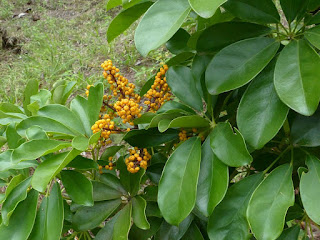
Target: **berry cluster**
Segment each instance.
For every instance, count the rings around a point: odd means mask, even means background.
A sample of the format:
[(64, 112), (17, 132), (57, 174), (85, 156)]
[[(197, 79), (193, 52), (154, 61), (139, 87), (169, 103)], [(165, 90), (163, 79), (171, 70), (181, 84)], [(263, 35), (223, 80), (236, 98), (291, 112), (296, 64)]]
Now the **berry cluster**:
[(144, 103), (148, 106), (148, 111), (152, 112), (156, 112), (165, 102), (171, 100), (172, 93), (171, 95), (170, 90), (170, 89), (166, 81), (166, 79), (165, 74), (168, 69), (168, 65), (164, 65), (156, 75), (155, 80), (151, 88), (145, 95), (145, 96), (148, 100), (147, 99)]
[[(108, 161), (109, 159), (109, 164), (104, 166), (105, 169), (108, 170), (113, 170), (114, 165), (112, 161), (113, 159), (113, 157), (109, 157)], [(103, 166), (99, 165), (99, 173), (102, 174), (103, 172), (102, 173)]]
[(133, 121), (135, 118), (139, 118), (141, 115), (140, 113), (142, 109), (142, 107), (140, 107), (138, 103), (131, 99), (127, 99), (127, 98), (116, 102), (114, 105), (115, 110), (116, 110), (119, 117), (123, 119), (123, 123), (127, 123), (127, 121), (130, 125), (134, 125)]
[(140, 167), (146, 169), (148, 164), (148, 162), (151, 158), (151, 156), (149, 152), (148, 152), (146, 148), (140, 149), (139, 150), (136, 146), (134, 149), (129, 150), (130, 156), (124, 160), (127, 166), (127, 170), (132, 173), (135, 173), (139, 171), (140, 169)]

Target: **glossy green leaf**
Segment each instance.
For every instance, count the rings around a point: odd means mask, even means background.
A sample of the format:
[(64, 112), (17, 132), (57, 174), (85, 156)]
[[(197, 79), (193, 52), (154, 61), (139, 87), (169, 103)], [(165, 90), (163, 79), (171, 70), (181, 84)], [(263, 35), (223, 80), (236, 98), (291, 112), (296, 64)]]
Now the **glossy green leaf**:
[(116, 221), (114, 225), (113, 234), (113, 240), (124, 240), (128, 239), (129, 229), (130, 231), (131, 221), (132, 205), (133, 204), (129, 203), (120, 211)]
[(285, 164), (278, 167), (269, 174), (261, 183), (254, 192), (250, 200), (247, 211), (247, 218), (251, 229), (256, 238), (261, 240), (268, 239), (275, 239), (280, 236), (284, 226), (285, 216), (288, 208), (294, 204), (294, 190), (292, 180), (292, 166)]
[(147, 203), (146, 202), (142, 197), (138, 196), (137, 196), (132, 199), (132, 215), (134, 224), (138, 227), (142, 229), (149, 229), (150, 227), (150, 225), (148, 221), (147, 220), (145, 212)]
[(195, 111), (187, 106), (179, 102), (172, 100), (169, 101), (164, 103), (161, 107), (157, 112), (159, 114), (164, 113), (170, 110), (177, 109), (184, 110), (184, 111), (189, 113), (190, 114), (195, 114)]
[(57, 104), (60, 104), (65, 105), (66, 102), (71, 93), (75, 86), (77, 82), (75, 81), (64, 81), (63, 84), (60, 85), (55, 88), (53, 86), (52, 93), (52, 101)]
[(33, 126), (29, 127), (26, 131), (26, 137), (30, 140), (39, 140), (48, 139), (48, 137), (44, 130), (41, 127), (37, 126)]
[(62, 181), (67, 193), (69, 196), (75, 203), (86, 206), (92, 206), (93, 204), (93, 188), (91, 182), (82, 174), (78, 172), (71, 170), (65, 170), (60, 172)]
[(66, 166), (81, 152), (77, 150), (74, 150), (74, 149), (69, 152), (60, 153), (53, 156), (47, 159), (38, 166), (35, 171), (32, 177), (32, 187), (40, 192), (44, 192), (47, 186), (51, 179), (55, 176)]
[(276, 23), (280, 22), (280, 17), (276, 8), (272, 0), (258, 0), (260, 1), (252, 0), (230, 0), (225, 4), (222, 6), (225, 8), (237, 17), (250, 22), (260, 23), (261, 24)]
[(160, 0), (151, 6), (142, 19), (137, 28), (135, 34), (135, 38), (134, 38), (136, 47), (141, 54), (145, 56), (152, 50), (156, 49), (170, 39), (174, 34), (180, 27), (190, 12), (190, 8), (188, 0), (173, 1), (169, 0)]
[(177, 226), (170, 225), (170, 224), (164, 221), (163, 222), (161, 225), (159, 230), (155, 236), (155, 240), (178, 240), (182, 238), (189, 228), (194, 218), (192, 214), (191, 214), (186, 218)]
[(195, 53), (193, 52), (183, 52), (173, 57), (166, 62), (166, 63), (169, 67), (174, 66), (183, 65), (187, 65), (191, 60), (194, 57)]
[(99, 176), (99, 180), (103, 183), (115, 189), (124, 194), (127, 194), (127, 192), (124, 187), (121, 183), (119, 178), (114, 175), (110, 173), (104, 173)]
[(22, 108), (14, 104), (10, 103), (3, 102), (1, 103), (0, 104), (0, 110), (4, 112), (8, 112), (19, 113), (23, 114), (24, 112), (20, 109)]
[(26, 199), (27, 195), (27, 190), (30, 185), (31, 179), (32, 178), (28, 178), (17, 185), (10, 193), (6, 198), (6, 199), (3, 203), (1, 211), (2, 220), (2, 224), (6, 225), (6, 227), (9, 223), (9, 219), (15, 209), (19, 203), (25, 199)]
[(23, 107), (25, 111), (25, 112), (29, 117), (31, 114), (31, 113), (27, 108), (27, 107), (30, 103), (30, 97), (33, 95), (38, 93), (38, 85), (39, 85), (38, 81), (34, 79), (30, 79), (27, 83), (24, 91), (23, 98)]
[(166, 74), (167, 82), (170, 87), (171, 90), (174, 94), (177, 97), (183, 102), (197, 110), (201, 111), (203, 108), (201, 97), (197, 91), (194, 91), (196, 88), (195, 82), (190, 68), (182, 66), (173, 66), (175, 67), (170, 67)]
[(227, 1), (228, 0), (189, 0), (190, 5), (195, 12), (199, 15), (204, 18), (209, 18), (213, 16), (216, 11), (223, 3)]
[(320, 212), (318, 202), (317, 200), (320, 195), (320, 160), (314, 156), (310, 155), (307, 155), (306, 164), (308, 168), (308, 173), (302, 173), (300, 184), (300, 188), (301, 198), (304, 208), (306, 212), (311, 219), (318, 224), (320, 224)]
[(140, 188), (140, 185), (143, 174), (144, 176), (145, 170), (143, 169), (139, 170), (138, 172), (133, 174), (128, 171), (123, 157), (122, 157), (118, 159), (117, 164), (117, 169), (120, 170), (120, 181), (122, 186), (133, 196), (135, 196), (138, 192)]
[(305, 32), (305, 36), (309, 42), (317, 48), (320, 49), (320, 26), (315, 26), (315, 27), (310, 29)]
[(256, 149), (260, 149), (276, 135), (282, 126), (287, 116), (289, 109), (279, 98), (274, 87), (274, 77), (275, 61), (272, 61), (250, 84), (242, 98), (237, 113), (237, 124), (241, 133), (248, 144)]
[(278, 240), (288, 240), (299, 239), (299, 235), (300, 231), (301, 230), (299, 225), (295, 225), (292, 227), (288, 228), (283, 231), (279, 238), (276, 239)]
[(210, 94), (218, 94), (241, 87), (250, 81), (269, 63), (276, 53), (280, 45), (279, 43), (272, 39), (259, 37), (261, 38), (253, 38), (240, 41), (228, 46), (221, 50), (211, 61), (206, 71), (206, 85)]
[(300, 17), (303, 17), (303, 13), (304, 15), (308, 5), (308, 2), (310, 1), (300, 0), (280, 0), (281, 7), (284, 13), (289, 24), (295, 19), (300, 20)]
[(113, 157), (118, 151), (124, 147), (124, 145), (119, 145), (121, 146), (111, 146), (107, 148), (106, 149), (103, 153), (100, 158), (102, 160), (106, 160), (106, 161), (110, 158), (108, 157)]
[(132, 207), (131, 203), (128, 203), (125, 207), (116, 214), (112, 219), (108, 221), (104, 227), (100, 230), (96, 236), (95, 240), (124, 240), (128, 239), (128, 234), (130, 229), (131, 221), (131, 215)]
[(182, 238), (182, 240), (204, 240), (204, 237), (203, 237), (201, 232), (195, 223), (193, 222), (190, 226), (187, 232), (186, 233)]
[(187, 43), (190, 37), (190, 35), (187, 31), (182, 28), (180, 28), (166, 44), (167, 49), (172, 53), (176, 55), (181, 53), (183, 52), (187, 52), (191, 50), (187, 45)]
[(214, 153), (218, 158), (220, 160), (226, 165), (234, 167), (238, 167), (246, 165), (252, 162), (252, 158), (248, 151), (243, 138), (240, 132), (235, 128), (233, 129), (230, 123), (224, 122), (226, 123), (219, 123), (213, 130), (210, 135), (211, 147)]
[(81, 155), (77, 155), (67, 166), (67, 167), (74, 168), (80, 170), (85, 170), (94, 169), (98, 170), (98, 164), (94, 161), (91, 159), (83, 157)]
[(77, 137), (73, 138), (72, 143), (72, 147), (75, 149), (82, 151), (86, 151), (87, 147), (88, 149), (89, 143), (89, 139), (87, 137), (81, 136), (75, 136)]
[(90, 88), (89, 92), (87, 110), (87, 115), (90, 121), (90, 125), (92, 126), (99, 118), (100, 110), (102, 105), (104, 92), (104, 86), (101, 82)]
[(15, 175), (10, 181), (6, 189), (5, 194), (5, 199), (4, 197), (3, 201), (8, 197), (12, 190), (14, 190), (17, 185), (19, 184), (25, 179), (23, 175), (19, 174), (20, 175)]
[(53, 186), (47, 201), (47, 205), (46, 224), (44, 238), (46, 240), (59, 240), (60, 238), (63, 227), (64, 217), (64, 210), (63, 201), (61, 193), (60, 186), (58, 182), (56, 182)]
[(66, 107), (62, 105), (54, 104), (50, 104), (39, 109), (38, 114), (40, 116), (47, 117), (59, 122), (65, 126), (76, 131), (80, 134), (85, 134), (85, 130), (83, 125), (79, 117), (73, 112)]
[(169, 129), (164, 133), (160, 133), (157, 128), (150, 128), (152, 129), (144, 130), (145, 129), (137, 130), (132, 130), (126, 134), (123, 138), (126, 142), (127, 142), (132, 146), (134, 146), (144, 148), (156, 146), (160, 145), (160, 144), (168, 142), (178, 138), (178, 131), (173, 129)]
[(88, 107), (88, 100), (78, 95), (78, 96), (74, 98), (71, 102), (70, 107), (71, 111), (73, 112), (80, 118), (85, 129), (86, 134), (87, 136), (91, 136), (92, 135), (92, 131), (91, 129), (92, 125), (90, 124), (90, 120), (87, 109)]
[(152, 4), (152, 2), (143, 2), (145, 3), (138, 4), (134, 6), (124, 10), (117, 15), (112, 21), (109, 26), (107, 32), (107, 39), (109, 43), (126, 30), (137, 20), (145, 13)]
[(196, 188), (199, 174), (201, 157), (201, 142), (199, 138), (193, 137), (180, 145), (173, 153), (168, 160), (162, 174), (159, 185), (158, 201), (159, 207), (163, 215), (167, 222), (173, 225), (177, 225), (185, 219), (191, 213), (196, 201)]
[(122, 4), (122, 0), (108, 0), (107, 5), (106, 7), (107, 11), (113, 8), (120, 6)]
[(45, 197), (43, 198), (37, 213), (35, 222), (31, 233), (28, 239), (29, 240), (44, 240), (45, 238), (46, 225), (47, 215), (47, 211), (48, 197)]
[(0, 137), (0, 148), (5, 144), (7, 143), (7, 139), (5, 137), (1, 136)]
[(116, 199), (122, 198), (120, 197), (123, 196), (123, 193), (115, 188), (111, 186), (105, 184), (101, 182), (96, 181), (92, 181), (93, 191), (93, 200), (96, 201), (102, 201)]
[(7, 125), (11, 123), (18, 123), (22, 121), (22, 120), (26, 118), (26, 115), (19, 113), (6, 113), (2, 111), (0, 111), (0, 125)]
[(209, 236), (211, 240), (227, 240), (232, 239), (235, 235), (240, 240), (244, 240), (249, 239), (250, 234), (249, 227), (246, 217), (246, 212), (250, 198), (252, 194), (256, 188), (263, 179), (263, 174), (257, 174), (246, 177), (229, 188), (225, 197), (219, 205), (214, 209), (213, 213), (210, 217), (207, 230)]
[(320, 129), (320, 110), (319, 108), (312, 116), (306, 117), (308, 116), (297, 115), (293, 120), (291, 128), (291, 135), (293, 143), (296, 145), (311, 147), (313, 147), (320, 146), (320, 137), (318, 133), (319, 133)]
[(192, 116), (184, 116), (173, 119), (172, 121), (168, 120), (164, 120), (160, 121), (158, 126), (159, 132), (164, 132), (168, 130), (170, 128), (206, 128), (210, 127), (210, 122), (206, 119), (198, 115), (194, 115)]
[(219, 160), (214, 154), (211, 148), (210, 143), (210, 136), (206, 138), (206, 139), (202, 146), (201, 151), (201, 161), (199, 179), (197, 189), (197, 195), (196, 206), (203, 215), (207, 217), (211, 215), (214, 209), (220, 202), (224, 197), (228, 188), (229, 180), (229, 174), (228, 167)]
[(269, 33), (270, 33), (271, 29), (267, 27), (260, 25), (251, 23), (241, 22), (226, 22), (222, 23), (218, 23), (204, 30), (199, 37), (197, 43), (197, 51), (204, 52), (216, 52), (229, 45), (244, 39), (255, 37), (264, 36)]
[(165, 120), (173, 120), (175, 118), (182, 116), (184, 116), (184, 110), (178, 109), (172, 109), (160, 114), (158, 114), (152, 118), (152, 119), (149, 124), (146, 128), (147, 129), (157, 127), (160, 122), (160, 121)]
[(313, 15), (312, 16), (310, 20), (308, 22), (307, 20), (307, 25), (318, 24), (320, 23), (320, 13), (318, 12), (317, 14)]
[(20, 135), (26, 135), (26, 130), (32, 126), (38, 126), (42, 128), (45, 132), (53, 134), (62, 134), (74, 136), (80, 134), (74, 130), (73, 130), (59, 122), (53, 119), (47, 117), (39, 116), (34, 116), (21, 121), (17, 126), (17, 130)]
[(8, 146), (10, 149), (14, 149), (18, 147), (23, 143), (22, 138), (17, 132), (16, 128), (16, 124), (14, 123), (12, 123), (8, 125), (6, 131), (6, 135)]
[(203, 80), (203, 74), (205, 71), (207, 67), (213, 56), (209, 55), (196, 55), (193, 60), (191, 69), (196, 86), (196, 88), (203, 99), (204, 98), (205, 98), (206, 93), (206, 89), (204, 90), (202, 85), (203, 85), (202, 81), (200, 80)]
[(95, 202), (93, 207), (83, 207), (76, 211), (76, 212), (73, 216), (73, 220), (72, 222), (74, 226), (77, 231), (84, 231), (95, 228), (95, 227), (99, 226), (101, 222), (108, 218), (119, 206), (121, 203), (121, 199), (115, 199), (117, 200), (112, 200), (99, 202)]
[(28, 194), (27, 198), (23, 201), (19, 203), (11, 217), (9, 225), (7, 226), (3, 224), (0, 225), (0, 239), (21, 240), (26, 240), (31, 232), (36, 217), (38, 194), (35, 190), (31, 190)]
[(151, 217), (147, 219), (150, 223), (150, 229), (147, 230), (143, 230), (139, 228), (134, 225), (132, 226), (130, 231), (129, 234), (129, 239), (132, 240), (147, 240), (155, 234), (158, 230), (163, 220), (163, 219), (158, 218), (154, 217)]
[(293, 110), (303, 115), (310, 116), (316, 111), (320, 100), (320, 93), (318, 90), (320, 87), (320, 81), (316, 80), (320, 73), (320, 58), (316, 51), (304, 40), (297, 41), (293, 41), (286, 46), (281, 52), (276, 65), (275, 72), (275, 82), (274, 82), (276, 90), (281, 100)]

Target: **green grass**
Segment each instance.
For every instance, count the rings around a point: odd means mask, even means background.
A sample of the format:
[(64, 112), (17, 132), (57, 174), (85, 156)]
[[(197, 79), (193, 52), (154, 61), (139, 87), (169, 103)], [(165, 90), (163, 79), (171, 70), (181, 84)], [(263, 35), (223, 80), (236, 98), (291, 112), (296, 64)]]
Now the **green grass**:
[[(22, 47), (22, 54), (17, 54), (9, 50), (0, 50), (0, 102), (20, 102), (26, 82), (30, 79), (40, 80), (41, 88), (50, 88), (55, 81), (62, 79), (78, 81), (76, 92), (82, 94), (86, 85), (102, 79), (100, 64), (107, 59), (112, 59), (120, 69), (123, 75), (140, 87), (160, 64), (168, 58), (168, 53), (162, 49), (154, 52), (147, 58), (143, 58), (135, 49), (133, 40), (134, 26), (128, 30), (111, 44), (107, 44), (106, 33), (107, 27), (119, 9), (114, 9), (107, 12), (105, 8), (107, 0), (88, 1), (84, 0), (51, 0), (47, 1), (35, 0), (31, 5), (27, 4), (30, 0), (0, 0), (0, 25), (8, 31), (10, 35), (18, 38)], [(31, 13), (22, 18), (12, 18), (13, 14), (22, 12), (28, 8), (32, 9)], [(39, 21), (32, 21), (33, 13), (41, 17)]]

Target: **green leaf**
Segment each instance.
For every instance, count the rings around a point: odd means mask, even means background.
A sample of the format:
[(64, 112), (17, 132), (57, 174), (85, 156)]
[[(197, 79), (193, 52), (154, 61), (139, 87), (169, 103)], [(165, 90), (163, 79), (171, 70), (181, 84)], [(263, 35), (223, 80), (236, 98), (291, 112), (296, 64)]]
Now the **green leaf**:
[(212, 56), (210, 55), (196, 55), (193, 60), (192, 65), (191, 72), (192, 70), (193, 77), (195, 81), (196, 87), (198, 91), (202, 98), (206, 98), (205, 97), (207, 91), (206, 89), (204, 90), (202, 85), (203, 75), (208, 65), (212, 58)]
[(201, 111), (203, 108), (201, 97), (197, 91), (194, 91), (196, 88), (195, 82), (190, 68), (182, 66), (173, 66), (175, 67), (170, 67), (166, 74), (166, 76), (167, 82), (171, 90), (174, 94), (177, 97), (183, 102), (197, 110)]
[(209, 219), (207, 231), (209, 236), (211, 240), (227, 240), (232, 239), (235, 235), (240, 240), (244, 240), (249, 239), (250, 235), (249, 226), (246, 217), (246, 212), (250, 198), (252, 194), (258, 185), (263, 179), (263, 174), (255, 174), (245, 178), (233, 185), (229, 188), (225, 197), (222, 201), (214, 210), (212, 214)]
[(210, 122), (206, 119), (198, 115), (195, 115), (191, 116), (184, 116), (176, 118), (171, 121), (167, 119), (166, 120), (162, 120), (160, 121), (158, 126), (159, 132), (164, 132), (168, 130), (170, 128), (206, 128), (210, 127)]
[(90, 126), (92, 126), (99, 118), (100, 110), (102, 105), (104, 92), (104, 86), (101, 82), (90, 88), (89, 92), (87, 109), (87, 115), (90, 121)]
[(108, 161), (109, 157), (113, 157), (118, 151), (124, 147), (124, 145), (119, 145), (121, 146), (111, 146), (105, 149), (105, 150), (102, 154), (100, 158), (102, 160), (104, 160)]
[(30, 140), (44, 140), (49, 139), (47, 135), (43, 129), (41, 127), (37, 126), (33, 126), (29, 127), (26, 131), (26, 137)]
[(27, 84), (24, 92), (23, 99), (23, 107), (25, 111), (26, 115), (30, 116), (31, 114), (31, 113), (27, 108), (27, 107), (30, 103), (30, 97), (33, 95), (38, 93), (38, 86), (39, 84), (37, 80), (31, 79), (27, 82)]
[(170, 39), (174, 34), (180, 27), (190, 12), (190, 8), (188, 0), (173, 1), (169, 0), (159, 0), (149, 8), (149, 9), (141, 20), (136, 30), (134, 39), (137, 50), (144, 56), (145, 56), (152, 50), (156, 49)]
[(61, 193), (60, 186), (58, 182), (56, 182), (53, 186), (47, 201), (47, 205), (46, 222), (44, 238), (46, 240), (59, 240), (60, 238), (63, 227), (64, 215), (64, 208), (63, 201)]
[(113, 8), (120, 6), (122, 4), (122, 0), (108, 0), (106, 8), (107, 10), (108, 11)]
[(72, 143), (72, 147), (78, 150), (82, 151), (86, 151), (87, 147), (88, 149), (89, 143), (89, 139), (83, 136), (75, 136), (77, 137), (73, 138)]
[(138, 4), (123, 11), (117, 14), (117, 16), (113, 19), (108, 28), (107, 33), (107, 39), (109, 43), (115, 39), (115, 38), (121, 34), (127, 29), (137, 20), (145, 13), (152, 4), (152, 2), (143, 2), (145, 3)]
[(72, 129), (62, 124), (62, 123), (50, 118), (41, 116), (33, 116), (23, 120), (18, 124), (16, 129), (20, 135), (26, 135), (26, 130), (31, 127), (36, 125), (37, 126), (41, 127), (45, 132), (52, 134), (61, 134), (73, 136), (80, 135), (79, 133)]
[(124, 187), (121, 183), (118, 177), (117, 177), (110, 173), (105, 173), (99, 176), (99, 180), (103, 183), (112, 188), (115, 189), (123, 194), (123, 195), (127, 195), (127, 192)]
[(313, 114), (313, 115), (308, 117), (300, 115), (297, 115), (293, 120), (291, 128), (291, 134), (292, 140), (295, 145), (303, 146), (312, 147), (320, 146), (320, 137), (318, 133), (319, 133), (320, 129), (320, 109)]
[(191, 60), (194, 57), (195, 53), (193, 52), (183, 52), (173, 57), (166, 62), (166, 63), (169, 67), (172, 66), (183, 65), (187, 65)]
[(92, 181), (93, 191), (93, 200), (96, 201), (102, 201), (116, 199), (122, 198), (120, 197), (123, 196), (123, 193), (112, 186), (107, 185), (101, 182), (96, 181)]
[(281, 7), (284, 13), (289, 24), (295, 19), (300, 20), (300, 16), (301, 18), (305, 12), (306, 12), (309, 1), (301, 0), (280, 0)]
[(311, 10), (315, 10), (320, 7), (319, 1), (317, 0), (309, 0), (308, 9)]
[(305, 33), (305, 36), (309, 42), (317, 48), (320, 49), (320, 26), (316, 26), (312, 28), (307, 30)]
[[(151, 217), (147, 219), (150, 223), (150, 229), (146, 230), (142, 230), (134, 225), (131, 228), (129, 235), (129, 239), (132, 240), (147, 240), (153, 236), (154, 236), (160, 227), (161, 224), (163, 220), (155, 217)], [(105, 240), (107, 239), (102, 239)]]
[(316, 111), (320, 100), (320, 91), (317, 90), (320, 88), (320, 82), (316, 80), (320, 73), (320, 58), (316, 51), (304, 40), (290, 42), (281, 52), (276, 64), (275, 73), (275, 78), (274, 82), (276, 90), (281, 100), (288, 106), (295, 111), (303, 115), (310, 116)]
[(8, 226), (1, 224), (0, 229), (0, 239), (21, 240), (26, 240), (31, 232), (36, 217), (38, 194), (35, 190), (31, 190), (28, 194), (27, 198), (23, 201), (19, 203), (11, 217), (10, 222)]
[(137, 130), (132, 130), (126, 134), (123, 138), (123, 140), (124, 140), (132, 146), (143, 148), (151, 147), (160, 145), (160, 144), (168, 142), (178, 138), (178, 131), (173, 129), (169, 129), (164, 133), (160, 133), (157, 128), (150, 128), (152, 129), (144, 130), (145, 129)]
[(40, 192), (44, 192), (47, 186), (47, 185), (51, 180), (55, 176), (66, 166), (81, 152), (77, 150), (75, 150), (74, 149), (69, 152), (60, 153), (53, 156), (47, 159), (38, 166), (35, 171), (32, 177), (32, 187)]
[(46, 225), (47, 215), (47, 211), (48, 197), (45, 196), (42, 200), (42, 201), (37, 213), (35, 222), (31, 233), (28, 239), (29, 240), (44, 240), (45, 238)]
[(129, 203), (120, 211), (119, 212), (119, 216), (118, 214), (117, 219), (114, 225), (113, 232), (113, 240), (124, 240), (128, 239), (128, 236), (131, 225), (131, 221), (132, 205), (133, 204)]
[(5, 144), (7, 143), (7, 139), (5, 137), (1, 136), (0, 137), (0, 148)]
[(272, 0), (258, 0), (260, 1), (252, 0), (230, 0), (225, 4), (223, 6), (224, 8), (229, 11), (237, 17), (250, 22), (260, 23), (261, 24), (276, 23), (280, 22), (280, 17), (276, 8)]
[(150, 228), (150, 225), (148, 221), (147, 220), (145, 210), (146, 212), (146, 204), (147, 206), (146, 200), (139, 196), (137, 196), (132, 199), (132, 215), (134, 224), (141, 229), (143, 229), (145, 230)]
[(14, 190), (17, 185), (21, 183), (24, 179), (23, 175), (19, 174), (19, 175), (14, 176), (10, 181), (6, 189), (5, 193), (5, 197), (1, 202), (1, 203), (8, 197), (12, 190)]
[(65, 105), (67, 100), (71, 93), (77, 82), (76, 81), (72, 81), (68, 82), (64, 80), (62, 84), (55, 87), (54, 86), (51, 92), (52, 92), (52, 99), (53, 103)]
[(223, 3), (227, 1), (228, 0), (189, 0), (190, 5), (195, 12), (199, 15), (204, 18), (209, 18), (213, 16), (216, 11)]
[(278, 240), (286, 240), (299, 239), (300, 227), (299, 225), (295, 225), (292, 227), (288, 228), (283, 231), (279, 238), (276, 239)]
[(157, 112), (157, 114), (164, 113), (170, 110), (176, 109), (180, 109), (185, 111), (189, 113), (190, 114), (195, 114), (195, 111), (187, 106), (179, 102), (178, 102), (171, 100), (172, 101), (165, 102)]
[(79, 117), (73, 112), (66, 107), (62, 105), (55, 104), (51, 104), (40, 108), (37, 115), (41, 116), (53, 119), (53, 120), (57, 121), (67, 127), (74, 130), (80, 134), (85, 134), (85, 130), (83, 125)]
[(90, 120), (87, 109), (88, 107), (88, 100), (78, 95), (78, 96), (74, 98), (71, 102), (70, 107), (71, 111), (75, 113), (82, 122), (83, 126), (84, 126), (87, 137), (92, 135), (92, 131), (91, 129), (92, 125), (90, 124)]
[(82, 174), (78, 172), (71, 170), (65, 170), (60, 172), (62, 181), (67, 193), (69, 196), (75, 203), (86, 206), (93, 206), (93, 188), (91, 182)]
[(1, 212), (2, 220), (2, 224), (6, 225), (6, 227), (9, 223), (9, 219), (15, 209), (19, 203), (25, 199), (26, 199), (27, 195), (27, 190), (30, 185), (31, 179), (32, 178), (27, 178), (27, 179), (18, 184), (7, 196), (2, 206)]
[(11, 103), (2, 102), (1, 104), (0, 102), (0, 110), (4, 112), (19, 113), (23, 114), (24, 113), (19, 106), (16, 105)]
[(183, 52), (187, 52), (191, 50), (187, 45), (187, 43), (190, 37), (190, 35), (187, 31), (182, 28), (180, 28), (166, 44), (167, 49), (172, 53), (176, 55), (181, 53)]
[(272, 61), (251, 83), (242, 97), (237, 113), (237, 124), (241, 133), (248, 144), (256, 149), (260, 149), (277, 134), (286, 119), (289, 109), (279, 98), (275, 90), (274, 83), (274, 70), (276, 61)]
[(76, 211), (76, 212), (73, 216), (73, 222), (72, 220), (73, 225), (77, 231), (86, 231), (90, 229), (92, 229), (100, 225), (100, 223), (106, 219), (118, 208), (121, 203), (121, 199), (117, 199), (113, 200), (99, 202), (95, 202), (93, 207), (83, 207)]
[(210, 135), (211, 147), (214, 153), (218, 158), (220, 160), (224, 163), (229, 166), (236, 167), (247, 165), (252, 162), (252, 158), (248, 151), (243, 138), (240, 132), (234, 127), (235, 134), (232, 127), (230, 123), (224, 122), (226, 123), (219, 123), (213, 130)]
[(240, 41), (226, 47), (219, 52), (211, 61), (206, 71), (206, 85), (210, 94), (218, 94), (241, 87), (250, 81), (269, 63), (276, 53), (280, 45), (279, 43), (272, 39), (259, 37)]
[(31, 109), (29, 109), (30, 105), (31, 105), (35, 104), (36, 108), (36, 111), (31, 113), (36, 116), (38, 109), (48, 104), (49, 100), (51, 97), (51, 93), (50, 91), (45, 89), (41, 89), (38, 93), (30, 97), (30, 104), (26, 107), (31, 111), (32, 107)]
[(131, 203), (129, 203), (110, 220), (106, 223), (106, 224), (98, 233), (95, 238), (95, 240), (113, 240), (117, 239), (122, 240), (128, 239), (128, 233), (130, 228), (131, 222), (131, 214), (132, 208)]
[(67, 167), (74, 168), (80, 170), (85, 170), (94, 169), (98, 170), (98, 164), (94, 161), (91, 159), (86, 158), (81, 156), (82, 155), (77, 155), (67, 166)]
[(167, 222), (173, 225), (177, 225), (185, 219), (190, 213), (195, 205), (196, 199), (196, 188), (199, 174), (201, 157), (201, 142), (199, 138), (193, 137), (180, 145), (173, 153), (168, 160), (162, 174), (159, 185), (158, 201), (159, 207), (163, 215)]
[(16, 124), (14, 123), (12, 123), (8, 125), (6, 131), (6, 135), (8, 146), (10, 149), (14, 149), (18, 147), (23, 143), (22, 140), (23, 140), (21, 136), (17, 133), (16, 126)]
[(165, 120), (173, 120), (173, 119), (184, 115), (184, 110), (176, 109), (172, 109), (174, 110), (169, 110), (164, 113), (155, 115), (150, 122), (150, 124), (145, 128), (147, 129), (157, 127), (160, 122), (160, 121)]
[(320, 160), (314, 156), (310, 155), (307, 155), (306, 164), (308, 168), (308, 173), (302, 173), (300, 184), (300, 189), (301, 199), (305, 210), (308, 215), (312, 220), (318, 224), (320, 224), (320, 212), (318, 202), (317, 200), (320, 195)]
[(154, 238), (156, 239), (154, 240), (178, 240), (182, 238), (189, 228), (194, 218), (192, 214), (191, 214), (186, 218), (177, 226), (170, 225), (170, 224), (164, 221), (163, 222), (161, 225), (159, 230)]
[(120, 181), (122, 185), (130, 194), (131, 192), (131, 196), (135, 196), (138, 192), (140, 188), (140, 185), (143, 174), (144, 176), (145, 171), (146, 170), (142, 169), (136, 173), (133, 174), (128, 171), (123, 157), (122, 157), (118, 159), (117, 164), (117, 169), (120, 170)]
[(197, 193), (196, 206), (203, 215), (207, 217), (211, 215), (214, 209), (221, 201), (224, 197), (228, 188), (229, 180), (229, 174), (228, 167), (219, 160), (214, 154), (211, 148), (210, 143), (210, 136), (206, 138), (206, 139), (202, 146), (201, 151), (201, 161), (199, 179), (197, 189)]
[(292, 173), (292, 166), (285, 164), (278, 167), (269, 174), (261, 183), (254, 192), (250, 200), (247, 211), (247, 217), (251, 230), (257, 239), (275, 239), (280, 236), (283, 229), (286, 213), (289, 207), (294, 205), (294, 190), (291, 177)]
[(197, 43), (197, 51), (204, 52), (216, 52), (229, 45), (244, 39), (261, 36), (264, 36), (270, 33), (271, 29), (267, 27), (256, 24), (243, 22), (226, 22), (222, 23), (218, 23), (204, 30), (199, 37)]
[(183, 235), (182, 240), (204, 240), (204, 237), (203, 237), (201, 232), (195, 223), (194, 221), (190, 226), (188, 230), (184, 236)]

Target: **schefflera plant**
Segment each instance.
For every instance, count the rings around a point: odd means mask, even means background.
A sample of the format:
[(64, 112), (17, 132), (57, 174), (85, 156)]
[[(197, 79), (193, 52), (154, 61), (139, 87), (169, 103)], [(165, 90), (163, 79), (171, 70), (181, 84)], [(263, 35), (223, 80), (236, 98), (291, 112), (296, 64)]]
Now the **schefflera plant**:
[[(158, 111), (155, 116), (143, 114), (139, 128), (157, 127), (159, 131), (165, 133), (169, 128), (200, 129), (199, 135), (179, 144), (169, 157), (162, 171), (159, 183), (157, 199), (160, 211), (166, 222), (159, 230), (161, 239), (171, 239), (169, 232), (177, 226), (179, 230), (186, 229), (190, 239), (294, 239), (314, 237), (312, 229), (320, 227), (320, 209), (318, 205), (320, 180), (319, 139), (320, 61), (319, 53), (320, 45), (320, 2), (316, 0), (303, 1), (287, 0), (274, 1), (270, 0), (201, 0), (158, 1), (122, 1), (124, 10), (118, 14), (108, 28), (108, 41), (111, 41), (143, 15), (135, 31), (135, 46), (143, 56), (164, 44), (174, 56), (170, 61), (173, 65), (166, 74), (167, 81), (176, 99), (193, 109), (196, 114), (183, 116)], [(110, 1), (107, 8), (122, 5), (120, 1)], [(193, 216), (192, 226), (186, 227), (188, 219)], [(172, 239), (183, 239), (182, 234)], [(151, 79), (142, 90), (151, 85)]]

